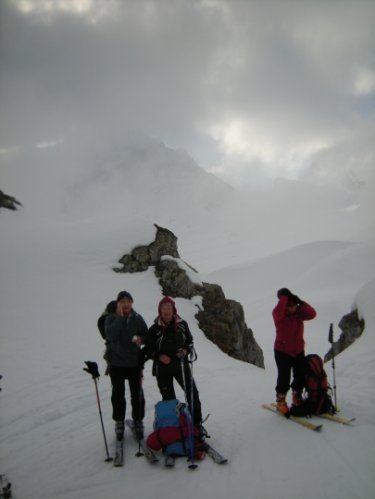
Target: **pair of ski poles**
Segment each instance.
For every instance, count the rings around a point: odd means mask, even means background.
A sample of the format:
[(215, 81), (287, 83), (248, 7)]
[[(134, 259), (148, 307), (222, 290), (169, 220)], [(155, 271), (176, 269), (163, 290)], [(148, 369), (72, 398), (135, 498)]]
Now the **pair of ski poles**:
[(189, 438), (190, 462), (191, 463), (188, 467), (193, 470), (199, 466), (195, 463), (194, 456), (194, 434), (193, 436), (194, 428), (194, 390), (195, 384), (193, 374), (193, 360), (189, 361), (190, 387), (190, 405), (188, 400), (186, 380), (184, 355), (181, 355), (180, 358), (181, 371), (182, 375), (184, 396), (187, 407), (190, 407), (190, 418), (188, 422)]
[(328, 339), (329, 343), (331, 343), (332, 347), (332, 359), (333, 379), (334, 398), (335, 404), (335, 408), (337, 412), (339, 409), (337, 403), (336, 383), (335, 370), (335, 352), (333, 336), (333, 325), (331, 322), (329, 330)]

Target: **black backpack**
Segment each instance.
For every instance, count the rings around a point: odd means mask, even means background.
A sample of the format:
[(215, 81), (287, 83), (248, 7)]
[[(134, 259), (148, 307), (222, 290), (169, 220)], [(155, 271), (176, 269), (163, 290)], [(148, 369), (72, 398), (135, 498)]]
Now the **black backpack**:
[(116, 313), (116, 309), (117, 303), (116, 301), (112, 301), (107, 304), (107, 305), (104, 311), (98, 319), (97, 322), (97, 326), (99, 330), (100, 334), (104, 341), (106, 339), (105, 334), (105, 327), (104, 329), (106, 317), (111, 314)]

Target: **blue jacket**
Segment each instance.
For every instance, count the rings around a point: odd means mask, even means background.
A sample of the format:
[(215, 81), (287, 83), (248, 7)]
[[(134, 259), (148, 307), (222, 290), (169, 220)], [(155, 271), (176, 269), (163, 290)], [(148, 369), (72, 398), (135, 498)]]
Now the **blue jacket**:
[(142, 316), (137, 313), (132, 309), (130, 314), (126, 317), (115, 314), (108, 315), (105, 321), (105, 334), (108, 345), (108, 362), (110, 366), (123, 367), (135, 367), (140, 365), (140, 347), (132, 342), (133, 335), (142, 337), (142, 343), (144, 343), (147, 332), (147, 326)]

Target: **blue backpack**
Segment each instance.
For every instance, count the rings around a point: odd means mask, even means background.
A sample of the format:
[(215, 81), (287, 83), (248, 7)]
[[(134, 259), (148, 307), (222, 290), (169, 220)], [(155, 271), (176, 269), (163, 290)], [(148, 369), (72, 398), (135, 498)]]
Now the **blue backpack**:
[(177, 427), (181, 433), (181, 438), (178, 440), (167, 444), (163, 447), (163, 451), (166, 455), (181, 456), (189, 455), (190, 449), (189, 438), (184, 436), (180, 423), (180, 416), (185, 416), (187, 423), (191, 424), (191, 418), (185, 404), (176, 399), (171, 399), (173, 400), (159, 401), (155, 406), (155, 415), (153, 428), (156, 432), (162, 428), (169, 427)]

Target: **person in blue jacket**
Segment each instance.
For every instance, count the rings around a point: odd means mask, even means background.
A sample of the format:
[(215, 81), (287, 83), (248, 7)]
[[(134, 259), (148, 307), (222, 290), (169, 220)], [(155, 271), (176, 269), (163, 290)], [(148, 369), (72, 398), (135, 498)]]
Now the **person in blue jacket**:
[(107, 359), (112, 387), (111, 401), (112, 405), (112, 418), (115, 422), (115, 431), (118, 439), (122, 439), (124, 432), (124, 424), (126, 409), (125, 386), (125, 379), (129, 384), (132, 412), (132, 418), (138, 434), (139, 438), (143, 438), (143, 421), (145, 409), (145, 401), (142, 387), (143, 365), (141, 353), (141, 346), (145, 341), (148, 329), (143, 317), (133, 309), (133, 299), (130, 293), (122, 290), (117, 296), (115, 312), (106, 316), (104, 329), (107, 346)]

